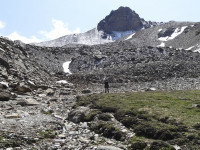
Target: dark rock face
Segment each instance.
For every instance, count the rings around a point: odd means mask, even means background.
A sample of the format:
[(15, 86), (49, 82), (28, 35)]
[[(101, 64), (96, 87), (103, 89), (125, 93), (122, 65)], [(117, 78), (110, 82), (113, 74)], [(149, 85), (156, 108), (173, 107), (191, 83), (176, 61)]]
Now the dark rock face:
[(134, 30), (138, 30), (142, 28), (143, 28), (143, 22), (144, 20), (140, 18), (138, 14), (134, 11), (127, 7), (120, 7), (120, 8), (116, 10), (111, 12), (106, 18), (99, 22), (98, 26), (97, 27), (98, 30), (102, 30), (107, 33), (110, 34), (112, 34), (112, 31), (125, 31)]

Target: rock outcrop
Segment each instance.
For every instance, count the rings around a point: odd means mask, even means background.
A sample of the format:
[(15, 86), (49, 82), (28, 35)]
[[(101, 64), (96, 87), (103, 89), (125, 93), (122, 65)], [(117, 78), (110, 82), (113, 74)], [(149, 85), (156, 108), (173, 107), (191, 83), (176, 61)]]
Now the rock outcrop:
[(143, 22), (144, 20), (140, 18), (138, 14), (134, 11), (133, 11), (128, 7), (121, 7), (114, 11), (113, 11), (101, 21), (98, 23), (97, 28), (99, 30), (101, 30), (105, 32), (105, 33), (112, 34), (114, 30), (115, 31), (135, 31), (139, 30), (144, 27), (143, 24)]

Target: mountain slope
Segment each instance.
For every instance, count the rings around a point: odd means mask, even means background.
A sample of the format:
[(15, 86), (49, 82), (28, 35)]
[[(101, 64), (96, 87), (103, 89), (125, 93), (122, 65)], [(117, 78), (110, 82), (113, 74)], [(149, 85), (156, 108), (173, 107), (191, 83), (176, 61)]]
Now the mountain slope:
[(131, 34), (119, 40), (119, 41), (128, 40), (133, 44), (139, 47), (143, 46), (164, 47), (173, 47), (179, 49), (183, 49), (195, 51), (200, 51), (200, 23), (190, 22), (178, 22), (173, 21), (166, 23), (149, 28), (150, 29), (141, 30), (133, 34)]

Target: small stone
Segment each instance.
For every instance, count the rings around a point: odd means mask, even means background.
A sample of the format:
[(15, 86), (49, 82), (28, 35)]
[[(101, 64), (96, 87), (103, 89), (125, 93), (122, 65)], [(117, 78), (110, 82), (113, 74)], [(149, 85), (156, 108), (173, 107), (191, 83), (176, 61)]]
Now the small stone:
[(63, 120), (63, 117), (55, 114), (54, 115), (55, 118)]
[(31, 89), (27, 86), (23, 84), (21, 84), (17, 87), (17, 91), (21, 93), (31, 92)]
[(66, 143), (66, 140), (64, 139), (54, 139), (54, 143), (60, 143), (61, 144)]
[(40, 94), (37, 96), (42, 97), (46, 97), (46, 94)]
[(61, 139), (66, 137), (66, 135), (65, 134), (61, 134), (57, 136), (60, 138), (61, 138)]
[(128, 131), (125, 129), (123, 129), (122, 132), (126, 133)]
[(72, 129), (72, 125), (65, 124), (66, 131), (67, 130), (68, 130)]
[(177, 150), (181, 150), (181, 147), (177, 145), (172, 146)]
[(15, 119), (20, 118), (18, 114), (17, 113), (13, 113), (9, 115), (5, 115), (5, 118), (10, 119)]
[(55, 93), (53, 89), (49, 88), (45, 91), (46, 93), (46, 95), (51, 96)]
[(97, 134), (94, 135), (94, 140), (98, 141), (97, 140), (99, 139), (99, 135)]
[(200, 105), (198, 104), (194, 104), (193, 103), (192, 108), (200, 107)]
[(85, 123), (82, 123), (81, 128), (86, 129), (88, 127), (87, 122), (83, 122)]

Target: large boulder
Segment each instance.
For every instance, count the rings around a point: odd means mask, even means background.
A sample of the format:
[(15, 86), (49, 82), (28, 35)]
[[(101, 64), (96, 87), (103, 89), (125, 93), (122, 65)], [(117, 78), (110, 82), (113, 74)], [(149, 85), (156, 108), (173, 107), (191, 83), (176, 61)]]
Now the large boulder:
[(7, 69), (11, 68), (10, 67), (9, 63), (4, 59), (0, 57), (0, 65), (1, 65)]
[(89, 113), (90, 109), (88, 107), (84, 107), (80, 106), (82, 107), (77, 107), (75, 110), (71, 111), (68, 115), (68, 120), (69, 120), (75, 123), (79, 123), (83, 121), (84, 121), (85, 116)]
[(2, 89), (0, 89), (0, 101), (6, 101), (10, 100), (12, 96), (10, 92), (6, 90)]
[(23, 97), (25, 98), (23, 99), (18, 100), (17, 104), (23, 106), (30, 106), (39, 105), (39, 103), (37, 102), (38, 101), (33, 98), (27, 98)]

